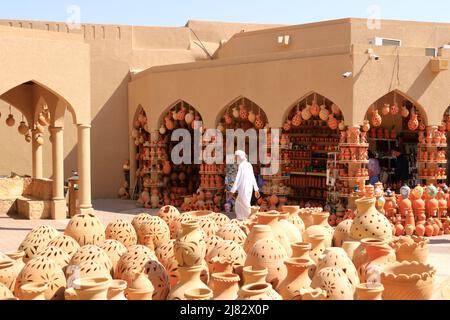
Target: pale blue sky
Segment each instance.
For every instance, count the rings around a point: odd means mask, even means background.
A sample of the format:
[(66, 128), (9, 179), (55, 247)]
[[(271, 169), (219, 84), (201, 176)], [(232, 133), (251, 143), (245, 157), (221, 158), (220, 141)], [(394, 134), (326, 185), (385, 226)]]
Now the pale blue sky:
[(71, 5), (77, 5), (80, 9), (81, 23), (97, 23), (174, 26), (183, 26), (189, 19), (212, 20), (238, 22), (274, 23), (285, 24), (297, 24), (309, 22), (348, 17), (368, 18), (371, 13), (367, 11), (370, 6), (377, 5), (380, 9), (381, 19), (415, 20), (422, 21), (450, 22), (450, 0), (444, 0), (277, 0), (225, 0), (221, 1), (207, 0), (41, 0), (2, 0), (0, 6), (0, 19), (26, 19), (37, 20), (66, 21), (72, 16), (66, 9)]

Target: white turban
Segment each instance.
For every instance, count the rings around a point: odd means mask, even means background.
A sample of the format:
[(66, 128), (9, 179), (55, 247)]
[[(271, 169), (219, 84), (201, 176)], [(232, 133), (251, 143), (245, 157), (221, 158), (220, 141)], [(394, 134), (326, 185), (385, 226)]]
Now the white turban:
[(240, 158), (241, 161), (247, 160), (247, 157), (245, 152), (241, 150), (237, 150), (235, 153), (236, 156)]

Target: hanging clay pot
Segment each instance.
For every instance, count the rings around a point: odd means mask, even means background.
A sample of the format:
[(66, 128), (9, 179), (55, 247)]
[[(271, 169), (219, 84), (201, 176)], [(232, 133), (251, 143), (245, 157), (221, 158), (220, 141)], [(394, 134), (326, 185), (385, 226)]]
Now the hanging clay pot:
[(283, 130), (287, 132), (290, 131), (290, 130), (292, 126), (292, 122), (291, 120), (287, 120), (283, 125)]
[(106, 239), (111, 239), (116, 240), (122, 243), (125, 247), (129, 247), (137, 244), (137, 237), (136, 232), (131, 223), (126, 220), (122, 219), (116, 219), (109, 223), (105, 231), (105, 235)]
[(301, 114), (301, 118), (302, 116), (303, 120), (308, 121), (311, 117), (312, 115), (310, 110), (310, 106), (308, 105), (302, 110)]
[(44, 139), (41, 135), (37, 135), (35, 138), (36, 143), (39, 145), (43, 145), (44, 143)]
[(245, 285), (240, 289), (237, 300), (282, 300), (281, 296), (273, 290), (271, 284), (267, 283), (257, 283), (253, 284)]
[(305, 289), (310, 288), (311, 283), (311, 279), (308, 275), (308, 271), (311, 263), (309, 259), (295, 258), (290, 258), (285, 261), (285, 265), (287, 266), (287, 277), (283, 280), (279, 286), (279, 293), (284, 300), (292, 300), (299, 295), (299, 289)]
[(341, 122), (340, 120), (338, 127), (340, 131), (344, 131), (346, 128), (345, 122), (342, 120)]
[(6, 118), (6, 122), (7, 126), (11, 127), (15, 125), (15, 120), (13, 115), (11, 114), (9, 114), (7, 120)]
[(376, 197), (369, 198), (365, 197), (355, 201), (357, 208), (357, 212), (351, 227), (350, 232), (352, 239), (356, 240), (360, 240), (364, 238), (377, 238), (382, 240), (386, 239), (390, 239), (392, 235), (390, 222), (385, 216), (378, 212), (378, 211), (375, 207)]
[(385, 116), (389, 114), (390, 112), (390, 105), (388, 104), (384, 104), (383, 108), (382, 109), (382, 115)]
[(22, 285), (19, 290), (19, 294), (20, 300), (46, 300), (45, 295), (45, 293), (48, 289), (48, 285), (44, 282), (30, 282), (32, 283), (27, 283)]
[(256, 119), (256, 117), (255, 113), (251, 110), (248, 115), (248, 120), (250, 123), (254, 123)]
[(311, 115), (315, 117), (319, 115), (320, 111), (320, 107), (317, 102), (316, 97), (314, 97), (314, 99), (310, 108)]
[(32, 136), (28, 133), (26, 133), (25, 137), (25, 141), (29, 143), (32, 141)]
[(82, 246), (89, 244), (95, 245), (100, 244), (105, 240), (105, 229), (98, 217), (93, 214), (86, 214), (78, 214), (72, 217), (67, 226), (63, 234), (70, 236), (78, 242)]
[(410, 113), (408, 109), (404, 106), (401, 107), (401, 112), (400, 112), (402, 117), (405, 118), (407, 118), (408, 117)]
[(210, 285), (212, 289), (214, 294), (213, 299), (216, 300), (236, 300), (238, 296), (239, 286), (240, 277), (236, 274), (230, 273), (213, 273), (211, 277), (211, 285)]
[(362, 131), (367, 132), (370, 130), (370, 124), (368, 120), (364, 120), (363, 122), (362, 129), (361, 127)]
[(302, 115), (301, 111), (296, 111), (294, 116), (291, 121), (292, 125), (296, 127), (300, 126), (302, 122)]
[(395, 115), (394, 116), (398, 114), (399, 112), (399, 108), (397, 103), (394, 103), (394, 104), (390, 106), (390, 111), (391, 115)]
[(382, 121), (382, 119), (377, 110), (376, 109), (372, 111), (372, 115), (371, 124), (375, 127), (379, 127), (381, 125)]
[(240, 104), (239, 107), (239, 117), (243, 120), (248, 120), (249, 113), (246, 108), (245, 104)]
[(288, 257), (288, 256), (283, 246), (275, 240), (271, 239), (263, 239), (257, 241), (247, 255), (245, 266), (252, 266), (255, 268), (268, 268), (267, 282), (271, 283), (274, 287), (276, 289), (280, 282), (285, 278), (287, 271), (284, 262)]
[(259, 130), (263, 129), (265, 125), (264, 121), (261, 114), (257, 114), (259, 115), (256, 115), (256, 119), (254, 124), (256, 129)]
[(418, 128), (419, 124), (417, 114), (413, 112), (412, 111), (411, 116), (408, 122), (408, 128), (413, 131), (414, 131)]
[(19, 126), (18, 128), (18, 132), (22, 135), (26, 135), (26, 133), (27, 133), (29, 129), (25, 122), (23, 121), (21, 121)]
[(231, 125), (233, 120), (232, 121), (232, 117), (230, 115), (226, 114), (225, 114), (223, 119), (224, 119), (226, 125)]
[(74, 289), (77, 295), (77, 300), (107, 300), (108, 289), (111, 281), (111, 279), (104, 277), (88, 277), (86, 278), (80, 278), (74, 281)]
[(334, 118), (333, 114), (330, 114), (327, 122), (328, 125), (331, 130), (336, 130), (338, 127), (338, 122), (336, 118)]
[(209, 289), (209, 287), (201, 280), (200, 275), (203, 269), (201, 265), (190, 267), (179, 267), (178, 272), (179, 270), (180, 279), (177, 285), (176, 285), (171, 289), (169, 294), (167, 298), (169, 300), (185, 300), (184, 292), (188, 289), (195, 288), (202, 288)]
[(327, 295), (326, 300), (353, 300), (353, 287), (349, 281), (344, 271), (339, 268), (335, 267), (326, 267), (317, 272), (312, 280), (311, 287), (314, 288), (319, 288), (326, 291)]
[(166, 127), (164, 125), (160, 125), (162, 126), (159, 128), (159, 133), (162, 135), (166, 134)]
[(335, 115), (339, 115), (341, 112), (340, 107), (333, 103), (331, 106), (331, 112)]
[(355, 300), (382, 300), (382, 294), (384, 290), (383, 284), (379, 283), (375, 283), (371, 282), (369, 283), (362, 283), (357, 285), (356, 287), (355, 296)]
[(240, 115), (239, 110), (237, 107), (233, 107), (235, 108), (232, 108), (232, 114), (235, 119), (238, 119)]
[(326, 108), (325, 104), (320, 106), (319, 118), (324, 121), (327, 121), (329, 117), (330, 113)]
[(204, 259), (206, 254), (206, 245), (204, 239), (203, 234), (197, 221), (191, 221), (189, 222), (182, 223), (182, 232), (178, 236), (175, 242), (174, 246), (175, 258), (177, 259), (179, 267), (190, 267), (198, 265), (201, 265), (201, 263)]
[(191, 110), (187, 113), (186, 113), (185, 117), (185, 121), (187, 125), (190, 125), (193, 121), (195, 117), (194, 111), (192, 110)]

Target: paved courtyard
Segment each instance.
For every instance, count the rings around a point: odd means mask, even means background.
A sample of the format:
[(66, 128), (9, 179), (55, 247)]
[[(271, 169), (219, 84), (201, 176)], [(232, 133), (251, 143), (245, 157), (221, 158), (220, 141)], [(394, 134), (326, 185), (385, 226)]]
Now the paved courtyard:
[[(16, 218), (0, 216), (0, 252), (4, 252), (16, 250), (23, 239), (34, 227), (41, 225), (49, 225), (54, 227), (62, 233), (70, 219), (52, 221), (54, 220), (27, 220)], [(131, 221), (135, 215), (145, 212), (156, 215), (157, 210), (139, 208), (135, 206), (135, 201), (123, 200), (95, 200), (93, 204), (96, 214), (105, 226), (111, 221), (117, 218), (120, 218)], [(450, 235), (437, 236), (430, 239), (430, 252), (428, 262), (437, 268), (438, 286), (450, 278)]]

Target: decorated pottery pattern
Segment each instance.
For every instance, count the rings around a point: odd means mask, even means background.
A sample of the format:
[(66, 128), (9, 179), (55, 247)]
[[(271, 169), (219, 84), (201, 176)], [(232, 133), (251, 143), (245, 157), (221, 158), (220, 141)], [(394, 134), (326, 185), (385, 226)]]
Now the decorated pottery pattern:
[(80, 246), (89, 245), (98, 245), (102, 243), (105, 239), (105, 229), (98, 217), (93, 214), (78, 214), (72, 217), (65, 230), (64, 234), (70, 236), (78, 242)]
[(110, 239), (119, 241), (126, 247), (128, 247), (137, 244), (137, 237), (136, 232), (131, 223), (125, 220), (121, 219), (117, 219), (109, 223), (105, 231), (105, 235), (106, 239)]

